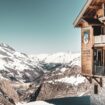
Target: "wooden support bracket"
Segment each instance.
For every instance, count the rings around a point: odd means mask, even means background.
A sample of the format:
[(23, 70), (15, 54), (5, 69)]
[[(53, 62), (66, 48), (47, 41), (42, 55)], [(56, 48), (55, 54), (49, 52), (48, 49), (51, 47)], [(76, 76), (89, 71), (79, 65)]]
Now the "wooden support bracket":
[(103, 82), (102, 77), (94, 77), (93, 75), (93, 78), (102, 88), (103, 84), (102, 85)]
[(98, 76), (95, 76), (83, 75), (91, 84), (93, 79), (100, 85), (101, 88), (103, 86), (103, 82), (102, 77)]
[(86, 76), (85, 76), (87, 80), (91, 83), (92, 83), (92, 77)]

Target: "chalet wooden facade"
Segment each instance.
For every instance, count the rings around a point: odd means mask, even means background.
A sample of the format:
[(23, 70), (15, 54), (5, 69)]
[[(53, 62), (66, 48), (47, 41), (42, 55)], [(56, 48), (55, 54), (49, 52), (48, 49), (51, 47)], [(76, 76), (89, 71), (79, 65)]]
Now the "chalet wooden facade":
[(101, 87), (103, 86), (103, 82), (105, 75), (105, 0), (87, 0), (86, 4), (85, 4), (80, 13), (77, 17), (74, 22), (74, 26), (77, 27), (81, 28), (81, 65), (82, 69), (81, 70), (81, 74), (86, 77), (89, 81), (90, 83), (94, 83), (93, 81), (97, 82), (95, 83), (94, 86), (94, 90), (95, 88), (96, 83), (98, 83)]
[(81, 60), (82, 72), (81, 70), (82, 75), (93, 77), (100, 77), (105, 76), (105, 0), (87, 0), (86, 4), (85, 5), (78, 16), (74, 22), (74, 26), (76, 27), (80, 27), (81, 29)]

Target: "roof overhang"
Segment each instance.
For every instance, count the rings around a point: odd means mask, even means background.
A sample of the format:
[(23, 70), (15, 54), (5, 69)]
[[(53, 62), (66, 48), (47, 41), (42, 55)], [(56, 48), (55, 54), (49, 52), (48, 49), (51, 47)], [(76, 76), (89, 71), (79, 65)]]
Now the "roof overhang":
[(79, 22), (80, 22), (82, 17), (89, 6), (92, 2), (92, 0), (87, 0), (87, 1), (84, 6), (82, 10), (81, 10), (79, 14), (75, 20), (73, 24), (74, 24), (75, 27), (77, 27)]

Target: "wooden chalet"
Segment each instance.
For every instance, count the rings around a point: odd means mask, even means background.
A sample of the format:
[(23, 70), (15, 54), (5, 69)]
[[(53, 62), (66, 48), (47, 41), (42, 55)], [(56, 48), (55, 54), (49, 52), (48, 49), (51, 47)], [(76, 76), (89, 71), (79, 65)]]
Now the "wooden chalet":
[(87, 0), (86, 4), (85, 5), (78, 16), (74, 22), (74, 26), (76, 27), (80, 27), (81, 29), (81, 65), (82, 69), (81, 73), (91, 81), (93, 79), (95, 79), (101, 86), (102, 84), (102, 77), (105, 76), (105, 0)]

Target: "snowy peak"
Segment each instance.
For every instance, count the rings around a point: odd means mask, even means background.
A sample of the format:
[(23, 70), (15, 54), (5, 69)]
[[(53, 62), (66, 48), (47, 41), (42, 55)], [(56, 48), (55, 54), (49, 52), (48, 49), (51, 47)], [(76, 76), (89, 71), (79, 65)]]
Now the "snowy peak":
[(8, 44), (2, 43), (1, 42), (0, 47), (1, 47), (5, 49), (9, 49), (13, 51), (15, 51), (15, 49), (14, 49), (10, 46)]
[(0, 44), (0, 75), (5, 78), (14, 80), (19, 81), (32, 81), (36, 79), (34, 78), (38, 78), (41, 74), (42, 76), (43, 72), (41, 66), (38, 61), (31, 59), (27, 54), (18, 52), (13, 49), (13, 48), (6, 44), (2, 44), (4, 43)]
[(80, 57), (80, 53), (73, 53), (69, 52), (65, 53), (67, 52), (63, 52), (59, 53), (47, 54), (31, 55), (29, 56), (34, 59), (39, 59), (37, 60), (42, 61), (46, 63), (59, 63), (63, 64), (70, 63), (74, 63), (75, 61), (75, 64), (80, 66), (81, 64), (80, 63), (81, 61)]
[(55, 63), (68, 63), (74, 59), (75, 58), (81, 57), (80, 56), (80, 54), (75, 53), (77, 54), (68, 53), (70, 52), (66, 53), (57, 53), (49, 55), (45, 60), (46, 63), (52, 63), (50, 62)]

